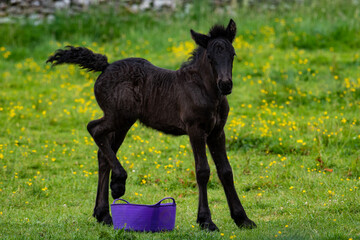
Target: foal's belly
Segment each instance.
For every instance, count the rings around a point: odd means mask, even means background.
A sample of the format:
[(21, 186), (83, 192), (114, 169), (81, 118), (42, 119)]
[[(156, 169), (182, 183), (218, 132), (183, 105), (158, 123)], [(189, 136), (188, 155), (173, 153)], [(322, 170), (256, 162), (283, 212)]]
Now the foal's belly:
[(171, 119), (162, 119), (157, 116), (156, 118), (142, 117), (139, 119), (141, 123), (145, 124), (144, 125), (162, 132), (166, 134), (170, 134), (175, 136), (186, 135), (187, 134), (184, 126), (176, 121), (172, 122)]

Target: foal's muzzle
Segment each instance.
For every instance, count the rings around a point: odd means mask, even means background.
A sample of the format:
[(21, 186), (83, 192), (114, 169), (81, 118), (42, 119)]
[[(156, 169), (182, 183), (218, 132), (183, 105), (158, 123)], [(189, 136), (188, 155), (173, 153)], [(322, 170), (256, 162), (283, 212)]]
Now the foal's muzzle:
[(218, 87), (220, 91), (221, 94), (223, 95), (227, 95), (231, 93), (232, 91), (233, 84), (231, 79), (226, 79), (228, 80), (219, 80), (218, 83)]

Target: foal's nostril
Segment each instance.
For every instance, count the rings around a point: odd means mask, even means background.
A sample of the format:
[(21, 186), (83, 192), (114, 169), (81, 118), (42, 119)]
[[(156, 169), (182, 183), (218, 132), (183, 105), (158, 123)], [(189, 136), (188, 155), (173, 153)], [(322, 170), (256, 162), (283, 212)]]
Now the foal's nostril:
[(232, 81), (230, 80), (232, 79), (227, 79), (229, 80), (225, 80), (219, 81), (219, 82), (218, 86), (220, 91), (223, 95), (227, 95), (231, 93), (233, 85)]

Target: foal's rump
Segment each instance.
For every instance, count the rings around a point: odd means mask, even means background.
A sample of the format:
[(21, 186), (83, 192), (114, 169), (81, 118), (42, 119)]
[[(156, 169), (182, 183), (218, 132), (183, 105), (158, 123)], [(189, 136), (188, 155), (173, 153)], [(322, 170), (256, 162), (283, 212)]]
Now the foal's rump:
[(144, 59), (131, 59), (133, 58), (117, 61), (109, 65), (106, 69), (97, 79), (94, 86), (94, 93), (99, 105), (105, 114), (114, 114), (114, 110), (121, 112), (125, 111), (129, 114), (136, 115), (136, 119), (139, 113), (138, 109), (141, 104), (141, 94), (139, 89), (146, 77), (146, 73), (143, 69), (143, 66), (150, 63)]

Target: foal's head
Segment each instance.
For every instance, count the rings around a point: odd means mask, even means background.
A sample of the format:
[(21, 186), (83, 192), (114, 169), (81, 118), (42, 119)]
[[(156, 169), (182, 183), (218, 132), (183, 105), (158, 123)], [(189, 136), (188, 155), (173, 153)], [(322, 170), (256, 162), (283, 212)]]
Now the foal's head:
[(235, 22), (231, 19), (227, 27), (216, 25), (211, 29), (208, 35), (204, 35), (191, 30), (192, 37), (197, 44), (207, 50), (206, 51), (207, 57), (212, 67), (213, 71), (216, 81), (217, 86), (221, 94), (226, 95), (230, 94), (232, 90), (233, 83), (232, 82), (232, 71), (233, 61), (235, 53), (232, 43), (235, 37), (236, 33), (236, 26)]

